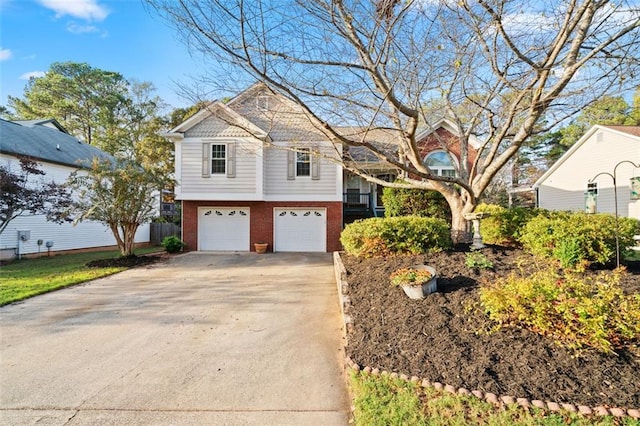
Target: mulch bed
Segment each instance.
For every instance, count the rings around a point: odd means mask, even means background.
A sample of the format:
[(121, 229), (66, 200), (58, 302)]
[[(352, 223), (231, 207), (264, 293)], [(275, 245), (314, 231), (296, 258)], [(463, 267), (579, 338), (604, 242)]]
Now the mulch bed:
[[(490, 327), (483, 313), (468, 306), (477, 306), (479, 285), (515, 270), (530, 271), (539, 266), (532, 257), (519, 250), (496, 247), (481, 250), (494, 264), (494, 269), (474, 271), (465, 266), (465, 252), (456, 251), (427, 255), (364, 259), (343, 255), (342, 259), (348, 272), (349, 294), (352, 306), (349, 314), (354, 322), (348, 336), (347, 356), (359, 365), (415, 376), (432, 381), (494, 394), (591, 406), (605, 405), (615, 407), (640, 408), (640, 351), (622, 351), (614, 355), (606, 355), (593, 351), (584, 351), (579, 357), (572, 351), (561, 348), (550, 339), (525, 330), (509, 329), (487, 334)], [(438, 270), (438, 291), (419, 301), (407, 299), (401, 288), (392, 288), (388, 281), (389, 274), (400, 267), (427, 263)], [(640, 269), (638, 264), (631, 264), (621, 283), (626, 293), (640, 293)]]
[(138, 256), (135, 255), (131, 256), (120, 257), (109, 259), (99, 259), (88, 262), (86, 266), (90, 267), (100, 268), (107, 267), (125, 267), (129, 268), (149, 265), (166, 259), (169, 255), (166, 253), (161, 253), (159, 254), (154, 254)]

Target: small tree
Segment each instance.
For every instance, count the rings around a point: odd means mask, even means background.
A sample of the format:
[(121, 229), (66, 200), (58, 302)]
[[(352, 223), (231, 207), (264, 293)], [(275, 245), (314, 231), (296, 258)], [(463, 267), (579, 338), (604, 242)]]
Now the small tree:
[(101, 222), (108, 226), (112, 232), (123, 256), (134, 256), (133, 252), (136, 232), (139, 226), (150, 221), (157, 213), (158, 201), (156, 195), (165, 182), (165, 178), (147, 171), (140, 167), (137, 163), (129, 161), (120, 161), (115, 164), (94, 159), (89, 172), (75, 172), (68, 178), (68, 184), (78, 195), (78, 200), (73, 203), (70, 210), (75, 217), (75, 221), (90, 220)]
[(45, 172), (41, 170), (38, 163), (31, 159), (22, 156), (20, 160), (20, 170), (16, 172), (12, 171), (8, 164), (0, 164), (0, 234), (5, 230), (11, 221), (21, 215), (29, 213), (34, 215), (41, 214), (46, 215), (47, 220), (59, 223), (65, 222), (64, 209), (69, 206), (71, 200), (68, 192), (63, 185), (57, 184), (53, 181), (47, 182), (33, 177), (44, 176)]

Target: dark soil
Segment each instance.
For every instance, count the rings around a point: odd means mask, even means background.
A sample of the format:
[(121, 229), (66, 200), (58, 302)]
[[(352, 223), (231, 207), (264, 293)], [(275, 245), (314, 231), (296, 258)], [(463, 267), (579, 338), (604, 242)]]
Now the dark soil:
[[(615, 355), (606, 355), (593, 351), (583, 351), (579, 357), (573, 351), (561, 348), (553, 340), (525, 330), (505, 329), (490, 334), (487, 319), (477, 307), (479, 285), (519, 269), (526, 271), (536, 267), (534, 259), (519, 250), (491, 247), (481, 250), (494, 265), (493, 270), (471, 270), (465, 266), (465, 252), (457, 251), (427, 255), (364, 259), (343, 255), (343, 261), (348, 272), (349, 294), (352, 306), (349, 314), (353, 320), (353, 328), (349, 331), (347, 353), (357, 364), (388, 371), (488, 393), (592, 406), (605, 405), (640, 409), (640, 355), (636, 347), (633, 351), (621, 351)], [(421, 300), (409, 300), (400, 288), (389, 286), (388, 275), (399, 267), (425, 263), (435, 267), (438, 272), (438, 291)], [(627, 293), (640, 293), (640, 272), (637, 264), (632, 264), (623, 278), (622, 286)]]
[(128, 267), (126, 268), (150, 265), (166, 258), (166, 254), (154, 254), (152, 255), (136, 256), (136, 255), (106, 259), (99, 259), (88, 262), (86, 266), (99, 268), (106, 267)]

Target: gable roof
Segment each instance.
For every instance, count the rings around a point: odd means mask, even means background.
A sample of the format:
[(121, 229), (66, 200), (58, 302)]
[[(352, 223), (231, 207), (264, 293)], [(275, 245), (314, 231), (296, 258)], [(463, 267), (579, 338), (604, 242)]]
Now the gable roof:
[(84, 143), (67, 133), (61, 125), (46, 125), (56, 120), (33, 120), (26, 122), (12, 122), (0, 118), (0, 153), (15, 156), (24, 156), (41, 161), (75, 167), (88, 167), (94, 157), (105, 159), (113, 161), (113, 157), (93, 146)]
[[(417, 133), (415, 138), (418, 143), (441, 128), (445, 129), (450, 133), (457, 137), (461, 136), (460, 135), (458, 127), (454, 122), (446, 118), (441, 118), (433, 124), (429, 124)], [(480, 148), (482, 144), (474, 134), (470, 134), (468, 140), (469, 144), (476, 149)]]
[(570, 157), (576, 151), (599, 130), (630, 136), (635, 139), (640, 143), (640, 126), (612, 126), (594, 125), (576, 142), (533, 184), (533, 188), (537, 188)]
[(53, 119), (36, 119), (32, 120), (15, 120), (12, 122), (28, 127), (32, 127), (36, 125), (46, 126), (63, 132), (69, 134), (69, 133), (57, 120)]
[(212, 101), (195, 114), (163, 135), (163, 136), (171, 138), (179, 137), (185, 132), (192, 128), (204, 120), (215, 115), (216, 112), (220, 111), (232, 120), (239, 127), (249, 130), (249, 132), (260, 137), (266, 137), (267, 133), (250, 121), (233, 110), (227, 105), (220, 101)]

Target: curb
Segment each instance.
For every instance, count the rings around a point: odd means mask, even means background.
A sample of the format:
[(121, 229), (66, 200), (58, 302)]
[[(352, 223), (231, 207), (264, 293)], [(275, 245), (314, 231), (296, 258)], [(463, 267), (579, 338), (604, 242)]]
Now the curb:
[(359, 371), (376, 376), (389, 376), (414, 383), (418, 383), (423, 387), (430, 387), (454, 394), (472, 396), (490, 403), (498, 407), (513, 404), (517, 404), (524, 408), (534, 407), (551, 412), (567, 411), (587, 416), (593, 415), (600, 416), (610, 415), (618, 418), (629, 417), (640, 420), (640, 409), (627, 409), (615, 407), (607, 407), (603, 405), (592, 407), (567, 403), (558, 403), (553, 401), (531, 400), (506, 395), (502, 396), (477, 390), (470, 391), (464, 388), (456, 388), (450, 385), (434, 382), (414, 376), (393, 372), (381, 371), (377, 368), (368, 366), (360, 366), (347, 356), (348, 338), (349, 332), (353, 326), (353, 321), (349, 313), (351, 303), (348, 293), (349, 286), (347, 280), (347, 273), (340, 256), (340, 252), (333, 252), (335, 273), (343, 325), (345, 364), (354, 371)]

